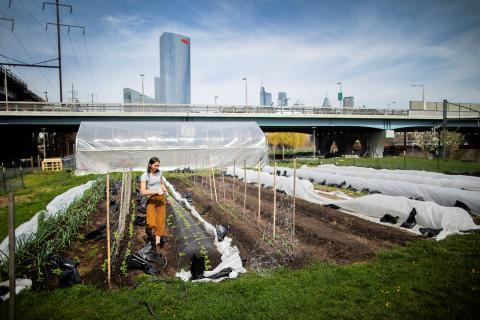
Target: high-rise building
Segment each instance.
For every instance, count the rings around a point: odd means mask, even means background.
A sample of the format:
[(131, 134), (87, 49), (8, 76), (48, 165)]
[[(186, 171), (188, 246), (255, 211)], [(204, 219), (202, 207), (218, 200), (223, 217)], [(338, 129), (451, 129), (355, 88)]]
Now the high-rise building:
[(328, 97), (328, 95), (326, 92), (326, 96), (323, 102), (322, 107), (323, 108), (333, 108), (333, 107)]
[(343, 107), (346, 108), (354, 108), (354, 97), (352, 96), (347, 96), (349, 97), (344, 97), (343, 102)]
[(265, 91), (265, 88), (262, 86), (260, 90), (260, 105), (265, 106), (271, 106), (272, 104), (272, 97), (271, 93)]
[(279, 92), (278, 95), (278, 106), (288, 106), (288, 102), (287, 93), (285, 92)]
[(190, 38), (177, 34), (166, 32), (161, 35), (159, 42), (160, 44), (160, 83), (159, 90), (160, 98), (158, 102), (172, 104), (191, 104), (191, 88), (190, 65)]
[[(123, 91), (124, 103), (142, 103), (142, 96), (141, 92), (139, 92), (130, 88), (124, 88)], [(155, 99), (146, 95), (144, 95), (143, 102), (146, 103), (155, 103), (156, 101)]]
[(155, 96), (155, 100), (158, 104), (160, 101), (160, 77), (154, 77), (154, 82)]

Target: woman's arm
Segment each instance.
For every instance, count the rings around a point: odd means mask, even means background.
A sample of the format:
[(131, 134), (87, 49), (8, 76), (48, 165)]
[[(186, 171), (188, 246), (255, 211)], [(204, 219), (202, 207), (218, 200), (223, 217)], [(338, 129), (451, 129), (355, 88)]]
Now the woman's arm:
[(160, 194), (160, 190), (150, 190), (146, 189), (146, 181), (144, 181), (142, 180), (140, 184), (140, 190), (143, 196), (154, 195)]

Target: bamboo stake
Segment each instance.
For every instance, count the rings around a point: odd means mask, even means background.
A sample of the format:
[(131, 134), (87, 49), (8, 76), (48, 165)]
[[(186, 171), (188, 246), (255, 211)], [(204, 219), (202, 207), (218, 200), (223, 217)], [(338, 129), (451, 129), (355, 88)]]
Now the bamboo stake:
[(273, 239), (275, 239), (276, 232), (275, 228), (276, 230), (276, 161), (274, 161), (274, 168), (273, 187)]
[(225, 184), (223, 163), (223, 159), (222, 157), (221, 164), (222, 180), (223, 197), (223, 205), (227, 204), (226, 203), (225, 190)]
[(210, 165), (211, 163), (211, 169), (213, 185), (214, 192), (215, 198), (215, 202), (218, 203), (217, 193), (215, 181), (215, 177), (213, 165), (213, 157), (211, 153), (211, 160)]
[(236, 164), (235, 163), (235, 159), (233, 162), (233, 171), (232, 188), (232, 206), (234, 209), (235, 205), (235, 181), (236, 177), (235, 168)]
[(246, 215), (246, 193), (247, 189), (246, 172), (246, 160), (244, 160), (244, 199), (243, 206), (244, 218)]
[(257, 220), (257, 224), (261, 223), (260, 222), (261, 204), (261, 191), (260, 174), (260, 160), (258, 163), (258, 177), (257, 181), (258, 189), (258, 209)]
[(9, 241), (8, 245), (9, 255), (8, 259), (9, 281), (9, 319), (15, 319), (15, 291), (16, 287), (15, 274), (15, 229), (14, 225), (15, 215), (15, 198), (14, 193), (9, 193), (8, 196), (8, 241)]
[(209, 184), (210, 194), (211, 199), (213, 200), (213, 194), (212, 181), (212, 177), (210, 173), (210, 170), (208, 170), (208, 156), (206, 157), (207, 167), (208, 180)]
[(295, 236), (295, 223), (296, 205), (296, 158), (295, 156), (293, 164), (294, 168), (293, 181), (293, 199), (292, 218), (292, 233), (293, 239)]
[(110, 207), (110, 198), (109, 177), (109, 173), (107, 173), (106, 180), (106, 211), (107, 243), (107, 280), (108, 288), (112, 287), (111, 286), (111, 272), (110, 259), (111, 261), (110, 252), (110, 223), (109, 219)]

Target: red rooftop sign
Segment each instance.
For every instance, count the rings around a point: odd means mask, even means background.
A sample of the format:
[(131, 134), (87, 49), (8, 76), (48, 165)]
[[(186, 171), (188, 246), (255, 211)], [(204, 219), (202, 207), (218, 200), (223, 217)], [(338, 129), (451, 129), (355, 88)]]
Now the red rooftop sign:
[(181, 42), (187, 45), (189, 45), (189, 40), (187, 39), (181, 39)]

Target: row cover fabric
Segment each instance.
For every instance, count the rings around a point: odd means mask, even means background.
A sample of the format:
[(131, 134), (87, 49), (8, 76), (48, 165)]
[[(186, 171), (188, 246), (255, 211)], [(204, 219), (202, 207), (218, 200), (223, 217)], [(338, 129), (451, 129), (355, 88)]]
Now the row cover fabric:
[[(432, 185), (414, 183), (405, 181), (391, 180), (384, 178), (378, 178), (374, 175), (370, 178), (359, 176), (348, 175), (350, 171), (339, 170), (339, 172), (333, 172), (322, 169), (303, 166), (296, 171), (299, 178), (306, 179), (318, 183), (341, 185), (359, 190), (367, 189), (377, 191), (384, 195), (403, 196), (410, 198), (431, 201), (443, 206), (453, 207), (457, 200), (467, 205), (473, 213), (480, 213), (480, 192), (448, 187), (443, 187)], [(293, 175), (293, 169), (281, 167), (277, 169), (288, 176)], [(273, 172), (273, 167), (266, 166), (264, 170), (271, 173)]]
[[(216, 274), (222, 270), (228, 268), (232, 269), (228, 277), (231, 278), (237, 278), (239, 273), (245, 273), (246, 271), (243, 266), (239, 251), (237, 247), (231, 245), (232, 239), (226, 236), (222, 241), (218, 241), (218, 237), (216, 228), (202, 217), (193, 206), (189, 203), (187, 199), (182, 197), (180, 193), (178, 193), (170, 182), (165, 178), (165, 183), (170, 192), (177, 201), (185, 206), (208, 234), (214, 238), (214, 245), (221, 255), (221, 262), (213, 270), (204, 272), (204, 276), (208, 277)], [(188, 281), (191, 277), (191, 272), (182, 270), (176, 273), (176, 276), (184, 281)], [(201, 279), (193, 280), (193, 282), (208, 282), (210, 281), (217, 282), (221, 281), (227, 277), (224, 277), (216, 279), (203, 278)]]
[[(26, 289), (30, 289), (32, 285), (32, 279), (15, 278), (15, 294), (17, 295), (22, 291)], [(0, 295), (0, 300), (5, 301), (10, 298), (10, 293), (8, 292), (1, 296)], [(9, 288), (9, 279), (5, 281), (0, 283), (0, 287), (5, 287)]]
[(449, 175), (441, 173), (413, 170), (403, 170), (377, 169), (364, 167), (346, 166), (338, 166), (330, 164), (316, 166), (315, 169), (323, 172), (336, 173), (341, 173), (349, 176), (375, 178), (409, 182), (419, 184), (423, 184), (436, 186), (462, 189), (474, 191), (480, 191), (480, 177), (460, 175)]
[[(43, 212), (45, 220), (55, 217), (65, 211), (71, 204), (75, 200), (83, 195), (85, 191), (86, 191), (92, 187), (95, 181), (91, 180), (84, 184), (72, 188), (54, 198), (46, 207), (46, 210), (42, 210), (38, 212), (28, 221), (22, 224), (15, 229), (16, 249), (18, 248), (20, 244), (27, 240), (31, 236), (37, 232), (39, 215), (40, 216)], [(7, 260), (8, 256), (8, 236), (0, 243), (0, 260)]]
[(256, 122), (82, 122), (78, 131), (76, 141), (76, 174), (103, 173), (114, 171), (120, 171), (125, 168), (144, 171), (150, 158), (155, 156), (160, 158), (162, 170), (170, 170), (182, 167), (188, 167), (193, 169), (219, 167), (226, 165), (233, 165), (234, 161), (251, 165), (266, 165), (268, 160), (268, 151), (265, 135), (259, 127)]
[[(390, 196), (378, 194), (344, 200), (333, 200), (316, 193), (313, 185), (309, 180), (301, 179), (296, 177), (296, 185), (295, 196), (310, 202), (322, 205), (329, 204), (334, 204), (342, 208), (343, 212), (355, 215), (370, 221), (390, 226), (393, 225), (380, 222), (379, 219), (387, 213), (400, 216), (399, 222), (405, 221), (412, 209), (415, 208), (417, 212), (417, 226), (412, 230), (407, 230), (419, 234), (418, 228), (423, 227), (438, 229), (443, 228), (443, 231), (435, 238), (439, 240), (443, 239), (448, 235), (457, 233), (462, 231), (480, 228), (473, 221), (471, 217), (465, 210), (455, 207), (445, 207), (432, 202), (413, 200), (403, 196)], [(258, 173), (252, 170), (246, 170), (246, 179), (247, 183), (255, 183), (259, 180), (264, 187), (273, 187), (273, 175), (267, 172), (260, 172), (260, 180), (258, 177)], [(293, 195), (293, 177), (289, 176), (275, 176), (276, 189), (289, 195)], [(240, 168), (235, 168), (235, 174), (239, 179), (243, 179), (244, 175), (244, 169)], [(226, 172), (230, 175), (234, 176), (234, 167), (229, 167)], [(290, 168), (276, 168), (281, 171), (289, 169)], [(271, 167), (267, 167), (266, 170), (274, 172)]]

